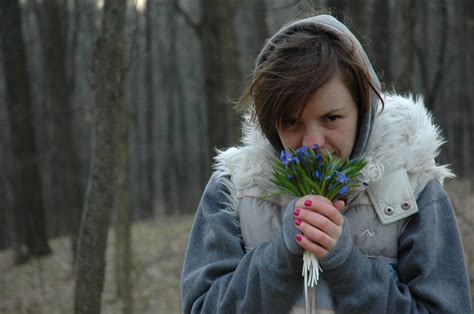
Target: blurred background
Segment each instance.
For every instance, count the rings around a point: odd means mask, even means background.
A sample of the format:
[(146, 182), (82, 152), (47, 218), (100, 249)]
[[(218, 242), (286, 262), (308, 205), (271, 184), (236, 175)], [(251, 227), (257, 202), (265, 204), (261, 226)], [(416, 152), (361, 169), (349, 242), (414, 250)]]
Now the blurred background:
[[(106, 272), (101, 308), (106, 313), (180, 313), (179, 280), (187, 236), (200, 196), (211, 173), (214, 151), (238, 144), (240, 136), (240, 116), (231, 108), (249, 79), (257, 55), (267, 38), (287, 22), (316, 12), (329, 12), (346, 23), (361, 41), (388, 92), (422, 95), (446, 139), (437, 162), (450, 164), (458, 178), (445, 183), (458, 218), (472, 279), (474, 275), (474, 201), (473, 192), (474, 156), (474, 62), (474, 2), (470, 0), (440, 0), (426, 1), (404, 0), (299, 0), (128, 0), (126, 4), (123, 39), (117, 49), (109, 51), (111, 61), (118, 49), (123, 54), (122, 89), (119, 94), (123, 119), (116, 122), (118, 130), (127, 129), (120, 152), (126, 162), (118, 164), (116, 175), (124, 184), (116, 188), (110, 212), (111, 222), (94, 228), (109, 230), (106, 260)], [(100, 124), (95, 111), (96, 91), (108, 82), (107, 78), (97, 79), (92, 63), (101, 28), (105, 1), (87, 0), (1, 0), (0, 5), (0, 233), (0, 313), (73, 313), (76, 246), (89, 188), (94, 177), (91, 173), (94, 148), (94, 128)], [(121, 244), (128, 242), (128, 263), (120, 263)], [(127, 284), (119, 284), (123, 273), (129, 274)]]

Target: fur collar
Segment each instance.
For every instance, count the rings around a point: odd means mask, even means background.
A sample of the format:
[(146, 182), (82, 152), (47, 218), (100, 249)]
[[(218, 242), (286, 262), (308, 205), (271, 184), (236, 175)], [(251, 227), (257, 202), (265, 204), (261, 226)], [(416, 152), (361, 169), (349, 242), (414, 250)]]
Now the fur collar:
[[(455, 177), (446, 165), (436, 165), (434, 159), (439, 153), (440, 147), (444, 142), (439, 129), (433, 122), (431, 116), (425, 108), (421, 97), (406, 97), (390, 94), (385, 96), (385, 107), (376, 114), (372, 131), (364, 157), (367, 163), (362, 173), (364, 181), (376, 183), (383, 175), (399, 168), (404, 167), (411, 178), (415, 178), (412, 185), (416, 198), (428, 181), (434, 178), (442, 183), (445, 178)], [(218, 152), (215, 161), (214, 169), (218, 177), (227, 176), (232, 178), (232, 182), (227, 182), (227, 186), (235, 197), (239, 197), (242, 191), (257, 186), (268, 193), (276, 192), (274, 185), (271, 181), (273, 175), (272, 162), (278, 158), (273, 148), (257, 126), (250, 121), (249, 116), (244, 116), (242, 145)]]

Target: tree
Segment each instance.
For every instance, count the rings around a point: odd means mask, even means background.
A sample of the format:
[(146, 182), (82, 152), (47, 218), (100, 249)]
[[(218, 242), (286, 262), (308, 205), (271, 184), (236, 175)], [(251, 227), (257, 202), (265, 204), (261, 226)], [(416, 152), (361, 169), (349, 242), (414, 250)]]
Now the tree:
[(243, 74), (252, 74), (255, 66), (255, 60), (269, 35), (268, 27), (266, 22), (267, 16), (267, 7), (264, 0), (243, 0), (239, 1), (240, 20), (237, 20), (238, 25), (242, 25), (237, 33), (238, 37), (240, 58), (242, 64)]
[[(43, 57), (43, 69), (45, 76), (44, 86), (47, 94), (49, 121), (52, 126), (51, 143), (54, 150), (51, 155), (52, 166), (50, 168), (54, 197), (54, 208), (51, 208), (53, 215), (61, 217), (67, 221), (65, 229), (71, 233), (71, 246), (75, 255), (79, 225), (82, 209), (82, 187), (80, 183), (80, 169), (78, 156), (74, 146), (73, 131), (73, 121), (71, 101), (75, 75), (74, 62), (69, 62), (67, 55), (73, 55), (69, 58), (73, 60), (77, 38), (77, 25), (66, 24), (67, 3), (62, 0), (48, 0), (50, 1), (33, 2), (39, 27)], [(72, 26), (72, 43), (68, 49), (68, 26)], [(75, 21), (79, 20), (77, 12), (79, 12), (78, 0), (75, 0)]]
[(169, 26), (169, 37), (165, 38), (169, 47), (163, 46), (163, 57), (160, 58), (159, 65), (160, 72), (165, 73), (166, 79), (162, 82), (164, 90), (168, 92), (163, 96), (164, 100), (163, 113), (165, 116), (166, 133), (161, 134), (165, 140), (166, 148), (164, 151), (164, 159), (166, 166), (162, 171), (163, 190), (162, 194), (164, 206), (160, 208), (160, 212), (170, 214), (177, 211), (173, 206), (179, 202), (179, 193), (177, 187), (180, 181), (180, 150), (183, 145), (183, 142), (180, 137), (184, 130), (179, 130), (185, 128), (182, 124), (183, 118), (178, 109), (180, 106), (179, 94), (183, 91), (180, 90), (177, 55), (177, 17), (173, 12), (173, 7), (170, 2), (165, 1), (162, 6), (162, 10), (167, 13), (166, 22)]
[(208, 149), (209, 156), (213, 157), (215, 148), (224, 148), (237, 141), (240, 136), (239, 120), (236, 114), (232, 112), (229, 100), (237, 98), (241, 78), (238, 60), (237, 40), (233, 22), (236, 9), (236, 1), (200, 0), (201, 12), (200, 30), (202, 67), (204, 72), (204, 87), (206, 96)]
[(111, 211), (115, 194), (117, 167), (120, 163), (119, 156), (119, 144), (116, 137), (120, 127), (120, 111), (124, 106), (123, 88), (124, 70), (124, 31), (126, 11), (126, 0), (105, 0), (103, 10), (100, 34), (95, 43), (92, 68), (92, 84), (95, 102), (95, 136), (91, 169), (79, 239), (76, 268), (75, 313), (100, 313), (101, 303), (101, 298), (104, 282), (106, 243)]
[(153, 195), (155, 191), (154, 172), (156, 168), (153, 156), (154, 131), (155, 101), (155, 79), (153, 75), (153, 71), (155, 63), (155, 51), (153, 43), (154, 34), (153, 29), (153, 11), (152, 0), (146, 0), (145, 19), (145, 29), (146, 51), (145, 53), (147, 65), (145, 68), (146, 104), (147, 119), (146, 122), (146, 140), (143, 148), (145, 157), (144, 160), (145, 165), (141, 165), (144, 170), (142, 176), (140, 176), (145, 183), (143, 186), (145, 199), (144, 204), (144, 210), (146, 213), (146, 217), (151, 217), (154, 210), (155, 202), (154, 203), (155, 196)]
[(131, 277), (131, 248), (130, 225), (131, 221), (130, 212), (130, 165), (130, 133), (131, 123), (130, 114), (125, 97), (123, 95), (118, 103), (118, 126), (117, 131), (118, 159), (116, 171), (116, 190), (114, 198), (114, 210), (116, 214), (115, 231), (115, 267), (117, 282), (117, 296), (122, 299), (122, 309), (124, 314), (132, 313), (132, 298), (131, 294), (132, 290)]
[(403, 32), (401, 40), (401, 51), (402, 56), (401, 61), (399, 74), (396, 78), (395, 86), (399, 92), (403, 92), (405, 93), (413, 91), (414, 71), (415, 43), (416, 12), (417, 9), (415, 0), (409, 0), (407, 7), (404, 7), (404, 11)]
[(130, 178), (130, 154), (129, 149), (130, 145), (129, 141), (130, 133), (130, 116), (125, 101), (119, 101), (121, 106), (118, 118), (120, 127), (118, 129), (118, 153), (117, 182), (114, 204), (114, 208), (116, 213), (115, 234), (115, 254), (117, 287), (117, 294), (123, 301), (123, 313), (132, 313), (131, 280), (131, 267), (130, 210), (129, 184)]
[(392, 60), (392, 26), (390, 2), (386, 0), (375, 1), (372, 16), (372, 23), (371, 34), (373, 51), (378, 53), (375, 57), (375, 66), (379, 73), (381, 80), (386, 84), (393, 81), (391, 68)]
[[(12, 208), (14, 212), (15, 221), (14, 230), (17, 240), (26, 242), (28, 253), (35, 256), (43, 256), (51, 253), (47, 237), (42, 190), (40, 179), (36, 142), (33, 127), (31, 104), (31, 91), (27, 68), (24, 42), (22, 32), (22, 19), (20, 7), (16, 0), (5, 0), (0, 3), (0, 22), (1, 44), (6, 82), (7, 104), (11, 149), (14, 160), (14, 164), (11, 182), (13, 186), (12, 190), (14, 194)], [(17, 261), (25, 257), (17, 255)]]

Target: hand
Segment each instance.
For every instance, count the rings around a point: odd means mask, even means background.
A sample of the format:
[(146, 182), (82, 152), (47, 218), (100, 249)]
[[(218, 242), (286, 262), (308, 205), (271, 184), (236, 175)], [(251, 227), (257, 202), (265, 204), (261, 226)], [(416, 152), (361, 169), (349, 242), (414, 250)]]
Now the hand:
[(324, 258), (337, 242), (342, 232), (342, 228), (344, 223), (344, 219), (341, 213), (345, 205), (343, 201), (339, 200), (332, 203), (325, 197), (312, 195), (308, 195), (296, 200), (294, 214), (296, 228), (302, 233), (296, 237), (297, 242), (302, 248), (320, 258)]

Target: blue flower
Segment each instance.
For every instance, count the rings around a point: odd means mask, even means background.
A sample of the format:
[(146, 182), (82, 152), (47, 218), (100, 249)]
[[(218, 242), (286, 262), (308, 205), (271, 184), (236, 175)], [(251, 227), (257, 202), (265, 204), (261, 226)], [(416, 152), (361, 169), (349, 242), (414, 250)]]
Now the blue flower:
[(292, 154), (283, 150), (280, 155), (280, 161), (284, 164), (287, 169), (288, 165), (289, 164), (290, 164), (292, 160)]
[(343, 196), (349, 192), (349, 187), (347, 186), (345, 186), (340, 190), (339, 195), (339, 196)]
[(307, 146), (304, 146), (300, 147), (297, 151), (298, 155), (303, 158), (307, 156), (309, 156), (309, 151), (308, 153), (309, 147)]
[(322, 176), (322, 175), (319, 170), (315, 170), (313, 173), (314, 178), (318, 179), (316, 180), (321, 180)]
[(319, 145), (318, 144), (314, 144), (312, 147), (312, 149), (315, 154), (315, 160), (322, 160), (322, 155), (319, 149)]
[(294, 178), (294, 176), (290, 174), (287, 176), (288, 180), (293, 180)]
[(300, 161), (298, 157), (296, 156), (295, 156), (291, 158), (291, 162), (293, 162), (297, 164), (299, 164)]
[(336, 181), (340, 183), (345, 184), (349, 182), (349, 179), (344, 173), (336, 172)]

